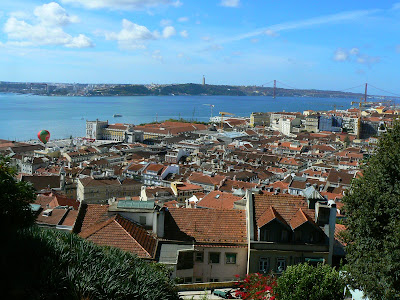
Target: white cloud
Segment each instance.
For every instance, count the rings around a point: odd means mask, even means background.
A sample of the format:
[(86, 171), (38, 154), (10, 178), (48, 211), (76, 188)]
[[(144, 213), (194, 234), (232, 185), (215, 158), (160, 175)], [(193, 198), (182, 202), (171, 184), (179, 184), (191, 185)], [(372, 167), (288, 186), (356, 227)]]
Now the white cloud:
[(164, 27), (168, 26), (172, 24), (172, 21), (168, 19), (162, 19), (160, 22), (160, 26)]
[(333, 59), (340, 62), (347, 61), (354, 62), (370, 66), (373, 64), (378, 63), (382, 60), (379, 56), (370, 56), (366, 54), (360, 52), (359, 48), (355, 47), (354, 47), (349, 50), (341, 48), (339, 48), (335, 51)]
[[(79, 21), (78, 17), (69, 15), (60, 5), (54, 2), (35, 7), (33, 15), (25, 15), (18, 12), (12, 13), (4, 25), (3, 30), (8, 36), (8, 42), (6, 43), (16, 46), (29, 46), (52, 45), (60, 45), (73, 48), (86, 48), (94, 46), (92, 42), (87, 36), (80, 34), (75, 37), (65, 32), (63, 27), (71, 23), (75, 23)], [(26, 19), (34, 20), (28, 23)], [(20, 18), (25, 17), (25, 20)]]
[(361, 64), (364, 64), (370, 66), (373, 64), (378, 63), (382, 60), (381, 59), (379, 56), (371, 56), (364, 54), (362, 54), (357, 57), (357, 62)]
[(163, 29), (162, 35), (164, 38), (168, 38), (172, 36), (176, 35), (176, 31), (174, 27), (172, 26), (168, 26)]
[(117, 33), (113, 32), (105, 34), (107, 40), (116, 40), (122, 49), (146, 49), (146, 41), (157, 39), (158, 34), (154, 32), (153, 34), (147, 27), (136, 24), (128, 20), (124, 19), (122, 21), (122, 27), (121, 31)]
[(91, 40), (86, 36), (82, 34), (78, 34), (80, 35), (76, 37), (73, 37), (71, 41), (67, 44), (64, 46), (71, 48), (87, 48), (92, 47), (94, 46)]
[(359, 49), (355, 47), (351, 49), (350, 49), (349, 53), (352, 55), (358, 55), (359, 53)]
[(240, 0), (221, 0), (220, 5), (226, 7), (238, 7), (240, 3)]
[(55, 2), (50, 2), (52, 3), (45, 4), (41, 6), (36, 7), (34, 11), (34, 15), (39, 19), (41, 23), (49, 25), (59, 26), (63, 26), (67, 25), (71, 23), (75, 23), (79, 22), (79, 18), (76, 16), (69, 16), (65, 9)]
[(398, 3), (394, 3), (391, 8), (392, 10), (396, 10), (400, 9), (400, 2), (396, 2)]
[(161, 55), (161, 51), (159, 50), (155, 50), (154, 52), (153, 50), (152, 57), (152, 58), (158, 61), (162, 62), (163, 60), (163, 56)]
[(184, 30), (180, 32), (181, 37), (186, 38), (188, 38), (189, 35), (187, 31), (185, 30)]
[(334, 24), (356, 20), (361, 19), (365, 17), (376, 13), (382, 10), (377, 9), (372, 9), (370, 10), (363, 10), (347, 11), (335, 14), (328, 15), (306, 19), (290, 22), (286, 22), (273, 25), (264, 28), (260, 28), (251, 32), (246, 33), (231, 37), (219, 40), (221, 44), (239, 41), (244, 39), (253, 38), (265, 34), (267, 30), (271, 30), (277, 33), (284, 31), (297, 30), (299, 29), (310, 28), (326, 24)]
[(185, 22), (189, 21), (189, 18), (187, 17), (180, 17), (179, 19), (178, 17), (178, 22)]
[(349, 55), (348, 51), (347, 51), (343, 49), (340, 48), (335, 51), (333, 59), (340, 62), (348, 60), (349, 56)]
[(183, 5), (184, 4), (180, 1), (178, 0), (174, 2), (173, 1), (172, 6), (177, 7), (179, 7)]
[(212, 40), (212, 38), (208, 36), (204, 36), (200, 38), (204, 41), (207, 41), (208, 42)]
[(183, 4), (179, 1), (165, 0), (62, 0), (63, 3), (76, 4), (81, 5), (87, 8), (92, 9), (99, 9), (103, 8), (112, 9), (122, 10), (126, 9), (131, 10), (141, 10), (162, 5), (171, 5), (175, 7), (179, 7)]
[(106, 32), (105, 36), (107, 40), (113, 40), (117, 41), (120, 48), (130, 50), (141, 49), (145, 49), (149, 41), (153, 40), (157, 40), (161, 38), (166, 39), (176, 35), (176, 29), (172, 26), (166, 26), (163, 30), (161, 34), (157, 31), (151, 31), (146, 27), (142, 25), (136, 24), (126, 19), (122, 19), (122, 29), (118, 32)]
[(279, 36), (279, 34), (273, 30), (269, 29), (268, 28), (265, 32), (265, 34), (271, 37), (275, 37)]

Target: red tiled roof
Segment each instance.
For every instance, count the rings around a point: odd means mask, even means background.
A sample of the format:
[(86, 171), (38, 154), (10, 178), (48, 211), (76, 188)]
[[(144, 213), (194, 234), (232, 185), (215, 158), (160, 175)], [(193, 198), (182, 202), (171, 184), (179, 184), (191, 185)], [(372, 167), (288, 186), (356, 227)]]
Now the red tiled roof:
[(344, 239), (342, 235), (346, 230), (347, 229), (345, 225), (339, 224), (335, 224), (335, 233), (334, 235), (336, 240), (341, 243), (341, 244), (345, 246), (347, 245), (344, 241)]
[(189, 176), (188, 181), (192, 183), (197, 183), (201, 184), (214, 185), (214, 186), (219, 184), (226, 176), (221, 175), (209, 176), (201, 173), (195, 172), (194, 172)]
[(39, 215), (37, 217), (36, 222), (39, 224), (43, 224), (54, 225), (54, 226), (59, 224), (66, 213), (68, 213), (68, 210), (64, 209), (53, 209), (50, 215), (48, 216), (43, 216), (43, 211), (41, 211)]
[(227, 193), (219, 191), (213, 191), (208, 194), (200, 201), (197, 203), (197, 207), (203, 207), (215, 209), (233, 209), (234, 207), (234, 202), (235, 202), (239, 200), (243, 197), (235, 196), (231, 193)]
[(80, 208), (85, 210), (81, 228), (81, 231), (83, 231), (95, 224), (103, 222), (109, 219), (108, 211), (109, 205), (93, 204), (88, 204), (87, 206)]
[(165, 231), (167, 239), (176, 240), (193, 240), (199, 243), (237, 244), (247, 244), (246, 225), (246, 219), (245, 212), (241, 210), (217, 210), (213, 209), (169, 208), (166, 212), (166, 224)]
[(203, 187), (202, 187), (198, 185), (187, 183), (180, 183), (176, 185), (176, 187), (178, 191), (181, 190), (203, 190)]
[(284, 220), (274, 208), (275, 207), (271, 206), (266, 210), (265, 210), (263, 214), (258, 218), (257, 223), (258, 227), (260, 228), (265, 225), (272, 221), (272, 220), (277, 219), (287, 226), (289, 226), (285, 220)]
[(269, 194), (259, 195), (256, 194), (254, 200), (255, 219), (257, 220), (260, 219), (261, 215), (272, 206), (273, 206), (277, 213), (289, 224), (291, 219), (298, 211), (301, 208), (304, 213), (311, 217), (313, 221), (315, 217), (315, 213), (312, 209), (308, 209), (308, 205), (304, 197), (300, 196), (294, 196), (289, 194), (267, 195)]
[(311, 217), (303, 212), (302, 208), (299, 208), (299, 209), (292, 217), (289, 222), (293, 230), (297, 228), (307, 222), (309, 222), (317, 226)]
[(155, 238), (148, 233), (145, 229), (140, 226), (117, 214), (114, 216), (100, 223), (95, 224), (79, 234), (82, 237), (100, 245), (116, 247), (136, 254), (140, 257), (149, 259), (154, 257), (157, 242)]
[(149, 164), (143, 172), (144, 173), (146, 173), (148, 171), (156, 172), (157, 174), (161, 174), (161, 172), (165, 167), (164, 165), (156, 164)]

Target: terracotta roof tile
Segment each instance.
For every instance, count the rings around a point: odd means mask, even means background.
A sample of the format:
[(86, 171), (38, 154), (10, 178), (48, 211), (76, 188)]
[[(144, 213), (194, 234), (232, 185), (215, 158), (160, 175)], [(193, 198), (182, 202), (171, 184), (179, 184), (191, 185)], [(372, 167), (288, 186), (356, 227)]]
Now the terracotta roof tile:
[(144, 228), (117, 214), (102, 222), (93, 225), (80, 233), (80, 236), (93, 242), (100, 245), (116, 247), (136, 254), (140, 257), (149, 259), (154, 257), (157, 242), (155, 238), (148, 233)]
[(179, 208), (169, 208), (166, 212), (166, 222), (165, 231), (167, 239), (178, 240), (195, 241), (199, 243), (237, 244), (247, 244), (246, 225), (246, 219), (245, 212), (240, 210), (226, 210)]
[(242, 199), (242, 197), (236, 196), (230, 193), (227, 193), (219, 191), (213, 191), (208, 194), (200, 201), (197, 203), (197, 207), (202, 207), (216, 209), (233, 209), (234, 207), (234, 202), (238, 201), (238, 200)]
[(260, 228), (265, 225), (272, 221), (272, 220), (277, 219), (287, 226), (289, 226), (287, 223), (279, 214), (274, 208), (275, 207), (271, 206), (258, 218), (257, 223), (258, 227)]
[[(289, 224), (291, 219), (298, 211), (301, 208), (304, 213), (314, 220), (315, 216), (314, 210), (308, 209), (308, 205), (304, 197), (300, 196), (295, 196), (288, 194), (284, 194), (272, 195), (265, 194), (261, 195), (255, 195), (254, 200), (255, 220), (259, 220), (262, 214), (272, 206), (279, 215)], [(258, 228), (260, 226), (257, 224)]]

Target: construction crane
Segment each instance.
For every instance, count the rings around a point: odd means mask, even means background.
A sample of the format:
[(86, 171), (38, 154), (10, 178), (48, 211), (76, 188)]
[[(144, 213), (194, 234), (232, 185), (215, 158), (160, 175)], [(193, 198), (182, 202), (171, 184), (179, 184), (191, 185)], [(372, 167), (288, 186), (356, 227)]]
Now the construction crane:
[(212, 104), (202, 104), (208, 106), (209, 106), (211, 111), (210, 118), (210, 122), (212, 120), (213, 114), (213, 108), (216, 106)]
[(334, 105), (334, 110), (336, 113), (336, 108), (339, 107), (345, 107), (342, 105), (338, 105), (334, 104), (333, 107)]
[(234, 115), (234, 114), (227, 112), (219, 112), (220, 116), (221, 114), (221, 118), (220, 127), (222, 131), (223, 129), (223, 117), (226, 115)]

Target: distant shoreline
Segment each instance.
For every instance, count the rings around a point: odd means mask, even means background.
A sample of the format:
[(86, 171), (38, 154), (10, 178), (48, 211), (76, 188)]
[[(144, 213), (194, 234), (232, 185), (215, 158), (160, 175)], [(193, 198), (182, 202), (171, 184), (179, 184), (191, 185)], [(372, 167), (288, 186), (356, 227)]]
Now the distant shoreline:
[[(30, 83), (4, 82), (0, 82), (0, 93), (7, 93), (27, 95), (47, 96), (84, 97), (114, 97), (135, 96), (139, 97), (146, 96), (251, 96), (258, 97), (262, 96), (271, 97), (275, 95), (277, 98), (282, 97), (321, 98), (340, 98), (359, 99), (365, 97), (364, 93), (356, 93), (340, 91), (308, 89), (300, 89), (276, 87), (250, 86), (217, 85), (186, 83), (188, 84), (175, 84), (159, 85), (155, 84), (147, 85), (121, 84), (72, 84), (50, 83)], [(368, 99), (400, 99), (399, 97), (376, 95), (368, 95)]]
[[(162, 97), (169, 96), (173, 97), (188, 96), (201, 96), (208, 97), (213, 96), (220, 97), (224, 96), (231, 97), (256, 97), (254, 98), (263, 97), (267, 97), (272, 98), (272, 95), (245, 95), (236, 95), (214, 94), (169, 94), (165, 95), (155, 94), (130, 94), (126, 95), (112, 94), (98, 94), (94, 95), (86, 94), (88, 95), (72, 94), (68, 94), (64, 95), (60, 94), (49, 94), (12, 92), (6, 92), (0, 91), (0, 94), (7, 95), (18, 95), (35, 96), (58, 97), (86, 97), (90, 98), (97, 97), (117, 97), (115, 98), (124, 97)], [(357, 95), (336, 95), (332, 94), (324, 95), (292, 95), (289, 94), (285, 95), (280, 95), (275, 98), (289, 97), (312, 98), (341, 98), (357, 99), (361, 98)], [(383, 101), (389, 99), (400, 99), (400, 97), (392, 96), (386, 96), (372, 95), (367, 97), (370, 99), (381, 100)]]

